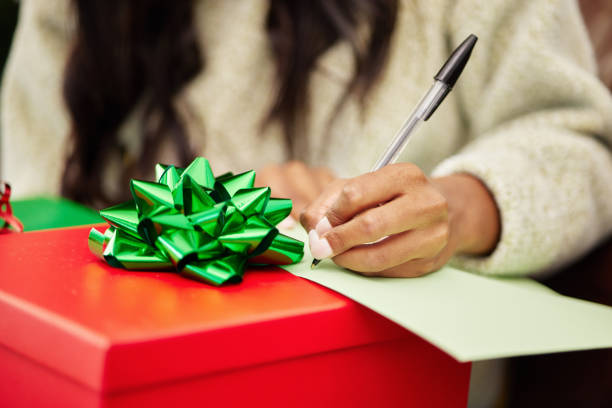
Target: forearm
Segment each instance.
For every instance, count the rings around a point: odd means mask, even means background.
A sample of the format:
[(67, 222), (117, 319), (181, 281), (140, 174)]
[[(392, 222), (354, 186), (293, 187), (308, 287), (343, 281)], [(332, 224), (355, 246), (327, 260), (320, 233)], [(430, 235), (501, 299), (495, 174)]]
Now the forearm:
[(450, 240), (454, 240), (455, 254), (483, 255), (492, 252), (498, 242), (501, 229), (499, 211), (492, 195), (483, 183), (475, 177), (468, 174), (455, 174), (446, 177), (434, 178), (432, 181), (435, 185), (447, 199), (450, 224)]
[(514, 126), (484, 137), (462, 152), (442, 162), (433, 173), (434, 177), (449, 176), (460, 173), (467, 173), (482, 181), (492, 193), (498, 206), (501, 226), (498, 242), (491, 253), (480, 256), (459, 256), (452, 261), (456, 266), (484, 274), (505, 275), (517, 275), (532, 274), (556, 269), (582, 254), (610, 231), (612, 226), (612, 208), (608, 199), (612, 194), (612, 156), (606, 147), (588, 136), (554, 126), (532, 125), (526, 123), (522, 126)]

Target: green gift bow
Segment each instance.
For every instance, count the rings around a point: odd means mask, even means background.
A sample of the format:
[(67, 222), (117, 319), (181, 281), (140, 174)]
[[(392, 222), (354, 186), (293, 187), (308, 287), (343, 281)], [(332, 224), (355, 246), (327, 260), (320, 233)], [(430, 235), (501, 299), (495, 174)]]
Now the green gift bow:
[(270, 187), (254, 188), (255, 172), (251, 170), (237, 175), (229, 173), (215, 178), (207, 159), (198, 157), (186, 169), (158, 164), (155, 169), (158, 182), (131, 180), (130, 186), (133, 200), (100, 211), (101, 216), (111, 225), (104, 233), (92, 228), (89, 235), (89, 249), (112, 266), (133, 270), (163, 270), (174, 269), (183, 276), (216, 285), (228, 282), (240, 282), (247, 264), (290, 264), (300, 261), (303, 256), (304, 243), (279, 233), (275, 225), (289, 215), (292, 207), (291, 199), (270, 198)]

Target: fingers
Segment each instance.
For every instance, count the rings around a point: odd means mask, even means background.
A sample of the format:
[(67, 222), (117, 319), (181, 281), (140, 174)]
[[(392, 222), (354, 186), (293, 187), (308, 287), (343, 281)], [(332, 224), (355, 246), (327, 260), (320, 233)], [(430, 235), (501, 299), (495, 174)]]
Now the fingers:
[(290, 190), (289, 196), (293, 201), (293, 207), (290, 215), (297, 220), (300, 214), (306, 206), (312, 202), (318, 195), (320, 191), (316, 180), (311, 171), (306, 165), (301, 162), (296, 161), (292, 161), (283, 166), (281, 170), (288, 186)]
[(307, 231), (313, 230), (319, 221), (323, 218), (333, 203), (337, 200), (339, 195), (346, 180), (342, 179), (336, 179), (327, 185), (327, 186), (323, 191), (300, 215), (300, 221), (301, 223)]
[(270, 165), (256, 171), (255, 187), (269, 186), (271, 189), (271, 195), (274, 197), (284, 198), (289, 197), (289, 193), (290, 189), (281, 170), (281, 166), (277, 165)]
[(295, 226), (297, 222), (295, 218), (293, 216), (289, 215), (279, 223), (277, 224), (277, 228), (281, 230), (290, 230)]
[(347, 180), (340, 180), (334, 183), (305, 210), (301, 217), (301, 222), (309, 232), (311, 253), (315, 259), (332, 258), (336, 264), (365, 275), (400, 277), (419, 276), (441, 267), (452, 255), (457, 246), (456, 239), (451, 239), (447, 197), (433, 185), (415, 165), (403, 163), (385, 167), (378, 171)]
[(338, 198), (329, 209), (326, 216), (332, 226), (342, 224), (361, 212), (367, 209), (388, 201), (408, 191), (416, 185), (420, 185), (427, 182), (425, 175), (414, 165), (407, 163), (386, 166), (374, 173), (368, 173), (350, 180), (345, 184)]
[(386, 271), (392, 274), (400, 272), (393, 269), (414, 260), (414, 266), (410, 267), (416, 272), (420, 272), (422, 268), (433, 266), (426, 263), (428, 261), (416, 262), (417, 259), (430, 259), (436, 257), (447, 246), (449, 234), (448, 224), (444, 222), (439, 222), (424, 229), (406, 231), (389, 237), (375, 243), (357, 246), (333, 258), (335, 263), (348, 269), (370, 275)]
[(319, 186), (316, 178), (313, 173), (304, 163), (297, 161), (292, 161), (283, 166), (284, 176), (292, 190), (307, 201), (306, 205), (317, 197), (321, 190)]
[(416, 197), (411, 194), (404, 195), (381, 206), (367, 210), (343, 224), (330, 228), (319, 223), (315, 229), (321, 238), (327, 240), (333, 254), (340, 254), (357, 245), (376, 241), (384, 237), (410, 230), (418, 229), (435, 223), (439, 221), (446, 221), (448, 217), (445, 198), (434, 190), (426, 190)]
[[(286, 176), (283, 166), (277, 165), (269, 165), (257, 171), (255, 186), (269, 186), (271, 189), (271, 197), (287, 198), (291, 198), (293, 203), (292, 211), (290, 217), (297, 220), (298, 209), (297, 211), (296, 207), (303, 208), (309, 200), (302, 193), (294, 188), (293, 187)], [(286, 222), (290, 224), (291, 220)]]
[(272, 196), (277, 197), (291, 198), (293, 202), (293, 206), (291, 216), (295, 221), (306, 206), (319, 196), (324, 187), (328, 185), (335, 178), (329, 169), (322, 168), (310, 168), (303, 163), (298, 161), (292, 161), (285, 164), (279, 165), (270, 165), (258, 170), (256, 180), (256, 185), (261, 186), (270, 186), (272, 191)]
[(448, 260), (452, 257), (457, 244), (454, 240), (452, 234), (451, 234), (445, 247), (435, 256), (431, 258), (420, 258), (414, 259), (402, 264), (377, 272), (360, 272), (361, 274), (369, 276), (393, 277), (398, 278), (411, 278), (421, 276), (437, 270), (444, 266)]
[(387, 166), (375, 173), (368, 173), (353, 179), (332, 182), (332, 187), (327, 189), (312, 203), (306, 208), (300, 219), (304, 227), (309, 231), (315, 228), (320, 221), (326, 225), (316, 229), (321, 236), (335, 225), (340, 225), (362, 211), (387, 201), (411, 189), (416, 183), (427, 182), (426, 178), (416, 166), (406, 163)]
[(314, 175), (314, 178), (317, 184), (318, 188), (318, 194), (324, 190), (326, 187), (337, 179), (331, 171), (327, 168), (322, 167), (318, 167), (311, 170)]

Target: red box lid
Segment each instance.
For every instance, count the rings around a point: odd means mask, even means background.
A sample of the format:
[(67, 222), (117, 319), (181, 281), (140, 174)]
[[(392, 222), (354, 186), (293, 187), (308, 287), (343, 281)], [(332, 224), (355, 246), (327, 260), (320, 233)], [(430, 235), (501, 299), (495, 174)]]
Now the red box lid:
[(381, 316), (336, 293), (277, 268), (262, 268), (247, 271), (242, 284), (217, 288), (169, 273), (129, 271), (110, 267), (90, 253), (87, 244), (89, 226), (0, 236), (0, 343), (81, 383), (100, 391), (112, 391), (327, 351), (410, 336), (417, 342), (423, 341)]

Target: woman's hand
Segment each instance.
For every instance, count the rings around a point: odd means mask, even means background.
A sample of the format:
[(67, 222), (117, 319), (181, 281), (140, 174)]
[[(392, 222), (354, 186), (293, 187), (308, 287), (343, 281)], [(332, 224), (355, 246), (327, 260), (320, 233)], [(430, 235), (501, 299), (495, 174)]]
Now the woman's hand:
[(499, 232), (499, 217), (496, 205), (489, 192), (479, 180), (471, 176), (463, 174), (429, 180), (416, 165), (404, 163), (387, 166), (378, 171), (347, 180), (341, 180), (334, 183), (301, 214), (302, 225), (308, 230), (312, 256), (318, 259), (332, 258), (336, 264), (366, 275), (397, 277), (416, 277), (438, 269), (455, 253), (482, 254), (492, 250), (497, 243)]
[[(293, 208), (291, 214), (294, 224), (302, 210), (323, 192), (326, 187), (336, 179), (332, 172), (326, 168), (312, 168), (299, 161), (292, 161), (278, 165), (270, 165), (258, 170), (256, 174), (255, 186), (269, 186), (273, 197), (288, 198), (292, 199), (293, 203)], [(290, 227), (291, 220), (285, 226)]]

